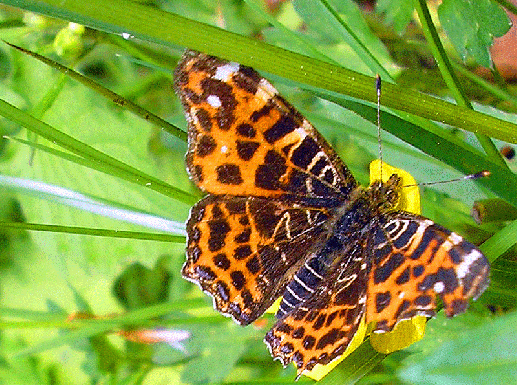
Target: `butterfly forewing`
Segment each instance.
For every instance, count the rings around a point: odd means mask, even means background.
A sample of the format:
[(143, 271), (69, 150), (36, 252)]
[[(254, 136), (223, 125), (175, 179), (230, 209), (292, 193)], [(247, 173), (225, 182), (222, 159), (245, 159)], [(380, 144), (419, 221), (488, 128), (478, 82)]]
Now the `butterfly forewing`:
[(485, 257), (471, 244), (458, 235), (440, 226), (425, 218), (408, 213), (396, 212), (385, 217), (382, 225), (377, 228), (374, 245), (373, 266), (370, 272), (368, 288), (367, 322), (375, 321), (377, 331), (391, 331), (397, 322), (417, 315), (434, 316), (436, 307), (436, 296), (441, 297), (447, 315), (452, 316), (465, 311), (469, 298), (477, 298), (488, 286), (489, 265)]
[(203, 190), (213, 194), (224, 194), (248, 196), (278, 197), (287, 193), (299, 196), (331, 198), (348, 194), (357, 184), (348, 170), (330, 147), (308, 121), (280, 96), (274, 87), (251, 68), (188, 50), (174, 73), (176, 89), (184, 106), (189, 127), (189, 147), (186, 159), (187, 168), (193, 181)]

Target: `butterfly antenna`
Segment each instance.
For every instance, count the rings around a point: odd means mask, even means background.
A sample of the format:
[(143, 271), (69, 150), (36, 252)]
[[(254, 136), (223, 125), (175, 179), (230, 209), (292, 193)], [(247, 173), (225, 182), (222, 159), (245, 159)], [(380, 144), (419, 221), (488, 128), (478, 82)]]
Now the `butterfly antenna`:
[(467, 175), (462, 177), (443, 181), (427, 182), (417, 184), (401, 186), (404, 188), (406, 187), (421, 186), (428, 186), (432, 185), (448, 183), (453, 182), (466, 180), (484, 178), (482, 177), (487, 177), (491, 174), (488, 170), (485, 170), (472, 174)]
[(377, 117), (378, 139), (378, 147), (379, 151), (380, 167), (380, 179), (382, 180), (382, 168), (383, 164), (382, 153), (381, 127), (380, 116), (380, 109), (381, 87), (381, 79), (379, 74), (377, 74), (376, 77), (376, 81), (377, 103)]

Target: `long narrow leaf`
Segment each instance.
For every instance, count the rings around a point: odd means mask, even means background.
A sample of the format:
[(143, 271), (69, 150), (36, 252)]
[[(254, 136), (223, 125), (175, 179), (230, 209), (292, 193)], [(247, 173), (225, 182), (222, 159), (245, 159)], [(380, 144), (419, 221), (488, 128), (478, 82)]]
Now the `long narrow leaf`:
[(122, 179), (141, 185), (184, 202), (192, 204), (197, 200), (195, 197), (156, 178), (147, 175), (126, 164), (87, 145), (35, 118), (21, 110), (0, 99), (0, 115), (1, 115), (54, 143), (80, 156), (87, 157), (95, 161), (105, 163), (110, 165), (112, 170), (112, 175), (119, 177)]
[[(239, 62), (302, 83), (345, 94), (365, 100), (375, 101), (374, 79), (335, 65), (294, 53), (271, 45), (173, 14), (133, 2), (118, 0), (108, 2), (97, 0), (86, 2), (77, 0), (64, 3), (58, 0), (43, 0), (36, 2), (25, 0), (11, 0), (4, 3), (35, 12), (72, 21), (117, 34), (126, 33), (145, 40), (167, 45), (181, 45)], [(418, 92), (386, 83), (383, 100), (386, 106), (452, 125), (475, 133), (479, 133), (517, 144), (517, 126), (490, 116), (464, 108)]]

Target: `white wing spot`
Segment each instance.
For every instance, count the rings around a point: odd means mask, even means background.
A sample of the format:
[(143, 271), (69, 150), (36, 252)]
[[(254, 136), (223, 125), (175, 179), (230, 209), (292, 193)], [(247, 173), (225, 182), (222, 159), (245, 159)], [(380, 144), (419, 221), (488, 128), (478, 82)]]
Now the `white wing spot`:
[(272, 97), (278, 94), (278, 92), (273, 85), (266, 80), (267, 79), (262, 78), (259, 82), (259, 86), (257, 90), (257, 96), (263, 99), (264, 100), (268, 100)]
[(222, 104), (220, 99), (218, 96), (214, 95), (211, 95), (207, 97), (207, 101), (212, 107), (217, 108), (221, 107)]
[(186, 114), (188, 120), (189, 120), (195, 125), (199, 125), (199, 121), (196, 114), (198, 108), (192, 107), (189, 112), (189, 113)]
[(233, 74), (239, 71), (240, 66), (238, 63), (232, 62), (228, 62), (227, 64), (217, 67), (216, 72), (213, 77), (213, 78), (224, 82), (228, 82)]
[(456, 273), (459, 279), (461, 279), (465, 277), (473, 263), (483, 255), (477, 250), (475, 249), (474, 248), (471, 252), (463, 256), (463, 261), (459, 264), (457, 268)]
[(449, 238), (453, 245), (456, 245), (463, 241), (463, 238), (457, 234), (453, 232), (449, 235), (448, 239)]
[[(303, 126), (295, 129), (295, 131), (298, 135), (299, 133), (300, 139), (302, 139), (302, 140), (308, 135), (306, 129)], [(300, 140), (300, 144), (301, 144), (301, 140)]]
[(224, 146), (221, 146), (221, 151), (220, 149), (221, 153), (222, 153), (224, 154), (228, 152), (228, 147), (226, 145), (222, 145)]
[(445, 287), (443, 282), (436, 282), (433, 287), (434, 291), (437, 293), (441, 293), (443, 292)]

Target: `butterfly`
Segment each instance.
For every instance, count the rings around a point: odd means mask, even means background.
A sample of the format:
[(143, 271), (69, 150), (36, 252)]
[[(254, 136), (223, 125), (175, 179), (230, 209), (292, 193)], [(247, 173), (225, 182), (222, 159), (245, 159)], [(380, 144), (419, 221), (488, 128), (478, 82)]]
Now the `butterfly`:
[(360, 186), (342, 161), (318, 131), (263, 78), (251, 68), (188, 49), (175, 69), (175, 89), (181, 100), (188, 124), (188, 148), (186, 164), (190, 178), (207, 195), (192, 208), (187, 223), (187, 259), (182, 270), (182, 275), (213, 297), (215, 309), (242, 325), (248, 325), (262, 315), (277, 298), (282, 297), (274, 325), (264, 338), (273, 357), (285, 365), (294, 361), (300, 374), (311, 369), (317, 364), (327, 364), (343, 354), (362, 320), (375, 323), (374, 330), (378, 332), (391, 331), (398, 322), (420, 315), (431, 317), (435, 314), (438, 296), (443, 301), (445, 314), (450, 317), (466, 310), (469, 299), (478, 297), (488, 286), (489, 265), (482, 253), (459, 235), (421, 216), (395, 209), (401, 188), (400, 176), (394, 174), (385, 182), (377, 181), (366, 187)]

